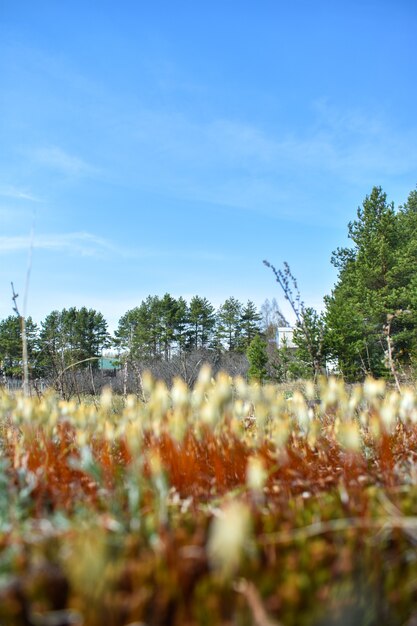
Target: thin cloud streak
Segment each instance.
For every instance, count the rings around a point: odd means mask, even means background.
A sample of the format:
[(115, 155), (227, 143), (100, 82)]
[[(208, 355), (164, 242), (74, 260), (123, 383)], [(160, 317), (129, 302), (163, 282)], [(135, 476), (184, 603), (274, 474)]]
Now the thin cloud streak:
[(26, 190), (22, 190), (15, 187), (6, 187), (4, 188), (0, 187), (0, 197), (2, 197), (19, 200), (23, 200), (37, 203), (42, 201), (37, 197), (31, 193), (27, 192)]
[[(117, 133), (124, 138), (126, 161), (120, 184), (140, 185), (141, 189), (156, 189), (163, 194), (276, 215), (282, 217), (305, 218), (309, 210), (303, 189), (311, 189), (311, 185), (325, 185), (328, 180), (337, 185), (362, 187), (380, 183), (381, 177), (399, 177), (410, 174), (417, 169), (417, 125), (405, 131), (384, 115), (333, 107), (324, 102), (312, 104), (313, 120), (304, 131), (276, 130), (271, 134), (255, 124), (220, 118), (205, 123), (196, 121), (175, 113), (170, 114), (143, 110), (134, 114), (119, 117)], [(108, 163), (108, 170), (115, 169)]]
[[(103, 253), (110, 252), (114, 253), (118, 251), (117, 247), (105, 239), (85, 232), (57, 234), (39, 235), (35, 235), (34, 242), (34, 248), (75, 254), (92, 257), (99, 256), (103, 256)], [(0, 236), (0, 253), (4, 254), (23, 251), (27, 251), (31, 244), (31, 240), (29, 236)]]
[[(76, 232), (72, 233), (46, 234), (35, 235), (33, 245), (34, 249), (90, 257), (103, 258), (116, 255), (120, 258), (131, 259), (162, 258), (176, 258), (194, 261), (204, 261), (223, 262), (226, 257), (222, 254), (210, 251), (161, 250), (149, 248), (131, 249), (119, 246), (106, 239), (87, 232)], [(9, 254), (28, 250), (31, 245), (31, 238), (27, 236), (0, 236), (0, 254)]]
[(32, 156), (37, 163), (57, 171), (64, 175), (72, 177), (80, 177), (93, 175), (98, 173), (98, 169), (81, 158), (75, 155), (69, 153), (60, 147), (56, 146), (47, 146), (49, 147), (37, 148), (32, 152)]

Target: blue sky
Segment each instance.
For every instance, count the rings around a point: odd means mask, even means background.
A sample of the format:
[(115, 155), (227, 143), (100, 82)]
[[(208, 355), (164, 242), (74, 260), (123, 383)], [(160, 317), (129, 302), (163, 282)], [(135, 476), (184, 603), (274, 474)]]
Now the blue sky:
[(0, 11), (0, 319), (11, 313), (10, 280), (21, 294), (24, 289), (32, 222), (35, 232), (27, 312), (39, 321), (54, 309), (84, 305), (100, 310), (114, 329), (120, 316), (150, 294), (204, 295), (217, 306), (230, 295), (259, 304), (273, 296), (287, 310), (272, 274), (261, 263), (265, 257), (278, 267), (286, 260), (297, 277), (304, 301), (320, 309), (323, 295), (330, 292), (336, 276), (330, 264), (331, 251), (346, 243), (347, 224), (373, 185), (381, 185), (397, 206), (417, 184), (417, 6), (414, 0), (370, 1), (270, 1), (152, 2), (1, 0)]

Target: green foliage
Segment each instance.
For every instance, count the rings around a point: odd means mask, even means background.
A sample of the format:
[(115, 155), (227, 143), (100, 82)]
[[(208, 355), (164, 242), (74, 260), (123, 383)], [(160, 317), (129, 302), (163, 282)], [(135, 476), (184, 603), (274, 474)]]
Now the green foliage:
[(265, 341), (257, 334), (252, 340), (246, 352), (249, 363), (248, 376), (249, 380), (255, 380), (262, 383), (267, 379), (267, 369), (266, 367), (268, 362), (267, 345)]
[(213, 330), (215, 323), (215, 313), (214, 308), (207, 299), (196, 296), (192, 298), (189, 307), (183, 298), (176, 299), (167, 293), (162, 299), (157, 296), (149, 296), (137, 307), (127, 312), (120, 320), (115, 336), (115, 344), (119, 349), (135, 359), (156, 359), (163, 358), (168, 361), (174, 353), (181, 353), (187, 350), (204, 348), (208, 347), (212, 339)]
[(190, 301), (188, 317), (189, 330), (188, 331), (188, 346), (195, 349), (204, 348), (209, 346), (213, 337), (213, 333), (216, 321), (215, 314), (215, 310), (211, 303), (205, 298), (194, 296)]
[(236, 351), (244, 353), (254, 336), (259, 333), (261, 316), (258, 312), (254, 303), (249, 300), (245, 306), (233, 297), (226, 300), (216, 312), (213, 306), (206, 298), (194, 296), (188, 305), (183, 298), (176, 299), (167, 293), (162, 299), (157, 296), (150, 296), (137, 307), (129, 311), (120, 319), (118, 328), (115, 334), (115, 345), (124, 353), (135, 359), (159, 359), (170, 360), (172, 356), (196, 350), (209, 349), (220, 351)]
[(242, 318), (243, 308), (241, 303), (235, 298), (231, 297), (224, 302), (221, 306), (218, 313), (217, 332), (217, 336), (219, 339), (225, 346), (228, 351), (238, 350), (240, 345), (242, 333)]
[[(113, 339), (108, 334), (106, 321), (101, 313), (85, 307), (78, 309), (74, 307), (60, 311), (52, 311), (43, 321), (39, 330), (29, 317), (26, 323), (29, 346), (29, 355), (32, 377), (44, 377), (59, 381), (65, 372), (86, 368), (97, 368), (104, 348), (112, 346), (118, 350), (121, 359), (139, 362), (158, 361), (168, 362), (196, 351), (209, 351), (216, 359), (224, 351), (244, 353), (254, 336), (260, 332), (260, 316), (253, 302), (248, 301), (245, 307), (236, 298), (229, 298), (217, 311), (207, 298), (194, 295), (189, 304), (182, 297), (176, 298), (167, 293), (162, 297), (150, 295), (136, 307), (128, 311), (121, 317)], [(20, 376), (22, 363), (22, 344), (19, 318), (11, 316), (0, 324), (0, 361), (3, 365), (3, 373), (7, 376)]]
[[(0, 322), (0, 366), (2, 371), (5, 375), (14, 377), (22, 375), (22, 342), (21, 319), (15, 315), (11, 315)], [(33, 365), (37, 354), (37, 326), (29, 316), (26, 320), (26, 333), (28, 344), (28, 355)]]
[(245, 352), (254, 338), (261, 333), (261, 327), (260, 327), (262, 316), (257, 310), (256, 306), (252, 301), (248, 300), (247, 304), (242, 309), (240, 320), (241, 335), (240, 340), (240, 349)]
[(92, 309), (71, 307), (71, 308), (51, 312), (41, 324), (41, 329), (39, 337), (39, 362), (43, 372), (58, 376), (65, 368), (78, 363), (80, 367), (98, 368), (98, 358), (101, 354), (103, 349), (109, 345), (110, 339), (107, 329), (107, 323), (101, 313)]
[(151, 339), (152, 317), (148, 313), (147, 303), (143, 302), (139, 306), (126, 312), (119, 321), (118, 327), (115, 333), (115, 346), (122, 351), (126, 351), (130, 356), (137, 357), (143, 356), (146, 357), (151, 350)]
[(293, 341), (296, 346), (294, 354), (294, 359), (290, 368), (293, 378), (311, 378), (325, 370), (326, 363), (324, 346), (325, 326), (324, 317), (316, 312), (314, 308), (310, 307), (305, 307), (302, 312), (302, 321), (296, 323), (293, 335)]
[(332, 263), (339, 271), (338, 280), (330, 296), (326, 298), (326, 343), (330, 356), (336, 360), (343, 375), (351, 381), (369, 374), (376, 376), (388, 375), (386, 360), (387, 346), (386, 326), (388, 317), (396, 315), (390, 329), (394, 358), (397, 366), (412, 366), (416, 364), (417, 342), (417, 275), (415, 270), (417, 261), (417, 195), (415, 191), (411, 193), (406, 204), (396, 212), (392, 203), (387, 202), (386, 195), (380, 187), (374, 187), (357, 212), (357, 219), (348, 225), (348, 235), (354, 245), (350, 248), (339, 249), (333, 254)]
[(275, 342), (271, 342), (267, 345), (268, 363), (267, 365), (268, 377), (276, 382), (281, 383), (287, 382), (294, 379), (293, 365), (294, 363), (294, 349), (290, 348), (286, 339), (284, 339), (278, 348)]

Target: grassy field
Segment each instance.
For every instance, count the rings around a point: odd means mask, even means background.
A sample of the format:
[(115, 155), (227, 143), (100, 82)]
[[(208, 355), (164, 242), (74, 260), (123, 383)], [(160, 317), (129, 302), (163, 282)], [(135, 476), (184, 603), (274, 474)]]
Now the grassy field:
[(169, 625), (291, 625), (382, 624), (411, 626), (417, 622), (417, 399), (413, 390), (387, 391), (383, 382), (372, 381), (347, 389), (333, 378), (315, 388), (309, 383), (290, 394), (272, 385), (256, 386), (220, 375), (215, 381), (204, 367), (193, 391), (178, 380), (170, 391), (161, 383), (145, 377), (146, 403), (129, 396), (125, 404), (105, 391), (98, 404), (65, 402), (47, 393), (41, 400), (3, 394), (0, 403), (0, 625), (14, 626), (79, 624), (84, 626)]

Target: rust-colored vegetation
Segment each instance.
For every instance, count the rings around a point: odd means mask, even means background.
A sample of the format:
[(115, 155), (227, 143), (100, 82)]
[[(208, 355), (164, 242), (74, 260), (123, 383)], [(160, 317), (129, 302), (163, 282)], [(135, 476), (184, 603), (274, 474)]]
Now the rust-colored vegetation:
[(413, 624), (417, 595), (417, 399), (412, 391), (386, 391), (382, 383), (370, 380), (348, 391), (340, 381), (330, 380), (315, 388), (310, 384), (286, 400), (273, 385), (257, 386), (219, 376), (215, 382), (204, 368), (193, 391), (178, 380), (172, 390), (149, 378), (145, 379), (146, 403), (130, 396), (121, 412), (114, 412), (111, 392), (104, 392), (99, 406), (63, 402), (49, 394), (38, 400), (3, 394), (0, 407), (0, 624), (15, 626), (80, 624), (87, 626), (234, 624), (250, 625)]

